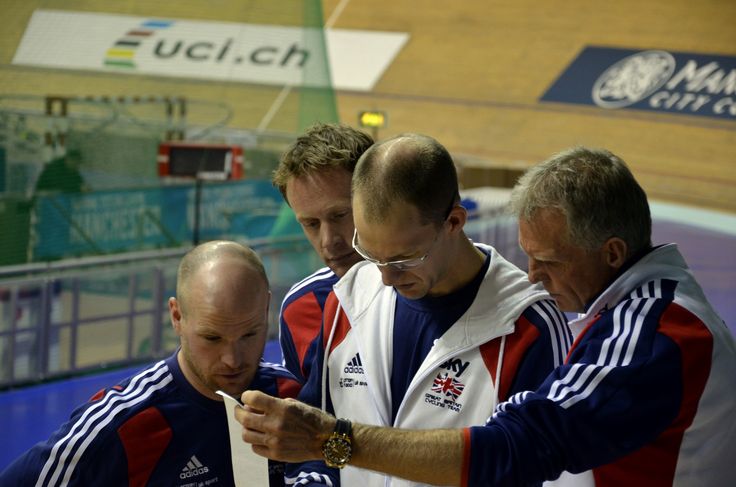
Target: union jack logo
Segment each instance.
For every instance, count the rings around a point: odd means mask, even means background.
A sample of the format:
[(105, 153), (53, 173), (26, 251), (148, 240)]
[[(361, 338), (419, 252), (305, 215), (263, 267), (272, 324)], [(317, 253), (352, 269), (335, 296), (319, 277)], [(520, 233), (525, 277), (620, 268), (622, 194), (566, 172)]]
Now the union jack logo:
[(439, 373), (433, 382), (432, 391), (438, 393), (444, 393), (445, 396), (449, 396), (454, 403), (462, 393), (464, 389), (465, 385), (453, 377), (450, 377), (448, 373)]

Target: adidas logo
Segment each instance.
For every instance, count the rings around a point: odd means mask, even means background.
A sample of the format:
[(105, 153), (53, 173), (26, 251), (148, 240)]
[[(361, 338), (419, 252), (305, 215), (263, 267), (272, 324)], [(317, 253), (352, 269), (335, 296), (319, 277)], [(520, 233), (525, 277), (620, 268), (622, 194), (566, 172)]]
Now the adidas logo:
[(347, 364), (344, 369), (344, 373), (348, 374), (349, 373), (364, 374), (363, 365), (359, 353), (357, 353)]
[(209, 469), (200, 462), (194, 454), (192, 456), (185, 467), (184, 467), (179, 475), (180, 479), (185, 479), (200, 475), (209, 472)]

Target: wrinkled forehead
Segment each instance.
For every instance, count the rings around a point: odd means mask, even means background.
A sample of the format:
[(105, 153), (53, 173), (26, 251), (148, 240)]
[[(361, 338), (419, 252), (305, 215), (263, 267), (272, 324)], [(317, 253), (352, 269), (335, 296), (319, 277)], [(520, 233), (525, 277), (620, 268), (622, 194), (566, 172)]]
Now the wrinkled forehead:
[(566, 240), (567, 230), (567, 225), (566, 218), (560, 211), (549, 209), (536, 210), (529, 218), (520, 218), (518, 222), (519, 232), (519, 240), (522, 246), (546, 247), (555, 246), (558, 242)]

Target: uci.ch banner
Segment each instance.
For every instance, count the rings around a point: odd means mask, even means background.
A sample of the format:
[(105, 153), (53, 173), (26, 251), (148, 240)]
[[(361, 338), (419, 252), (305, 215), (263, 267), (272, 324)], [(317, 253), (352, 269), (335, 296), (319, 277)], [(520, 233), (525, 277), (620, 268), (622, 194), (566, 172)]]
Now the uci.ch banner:
[(637, 50), (590, 46), (585, 47), (544, 94), (540, 101), (590, 105), (612, 110), (632, 109), (682, 115), (691, 115), (736, 121), (736, 57), (660, 50)]

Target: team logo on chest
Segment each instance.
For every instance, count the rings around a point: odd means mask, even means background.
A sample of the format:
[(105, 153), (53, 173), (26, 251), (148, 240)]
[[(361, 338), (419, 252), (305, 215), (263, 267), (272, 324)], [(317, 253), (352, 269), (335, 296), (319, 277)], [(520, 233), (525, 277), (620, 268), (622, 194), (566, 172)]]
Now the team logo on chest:
[(365, 379), (363, 364), (359, 353), (356, 353), (354, 357), (343, 367), (343, 375), (339, 379), (339, 387), (343, 388), (364, 387), (368, 385)]
[(434, 380), (431, 390), (434, 392), (442, 394), (445, 396), (450, 398), (454, 403), (458, 398), (461, 395), (465, 385), (456, 379), (457, 378), (452, 377), (447, 373), (439, 373)]
[[(208, 467), (202, 464), (196, 455), (192, 455), (190, 459), (180, 472), (179, 479), (186, 480), (206, 474), (210, 471)], [(206, 482), (196, 482), (185, 484), (181, 487), (186, 487), (200, 485), (209, 485), (213, 483), (211, 480)], [(215, 478), (213, 482), (217, 482), (217, 478)]]
[(430, 392), (425, 393), (425, 402), (436, 407), (458, 412), (462, 409), (463, 405), (457, 401), (464, 391), (465, 385), (460, 378), (471, 362), (465, 362), (458, 358), (451, 358), (439, 366), (440, 370), (434, 379), (430, 388)]

